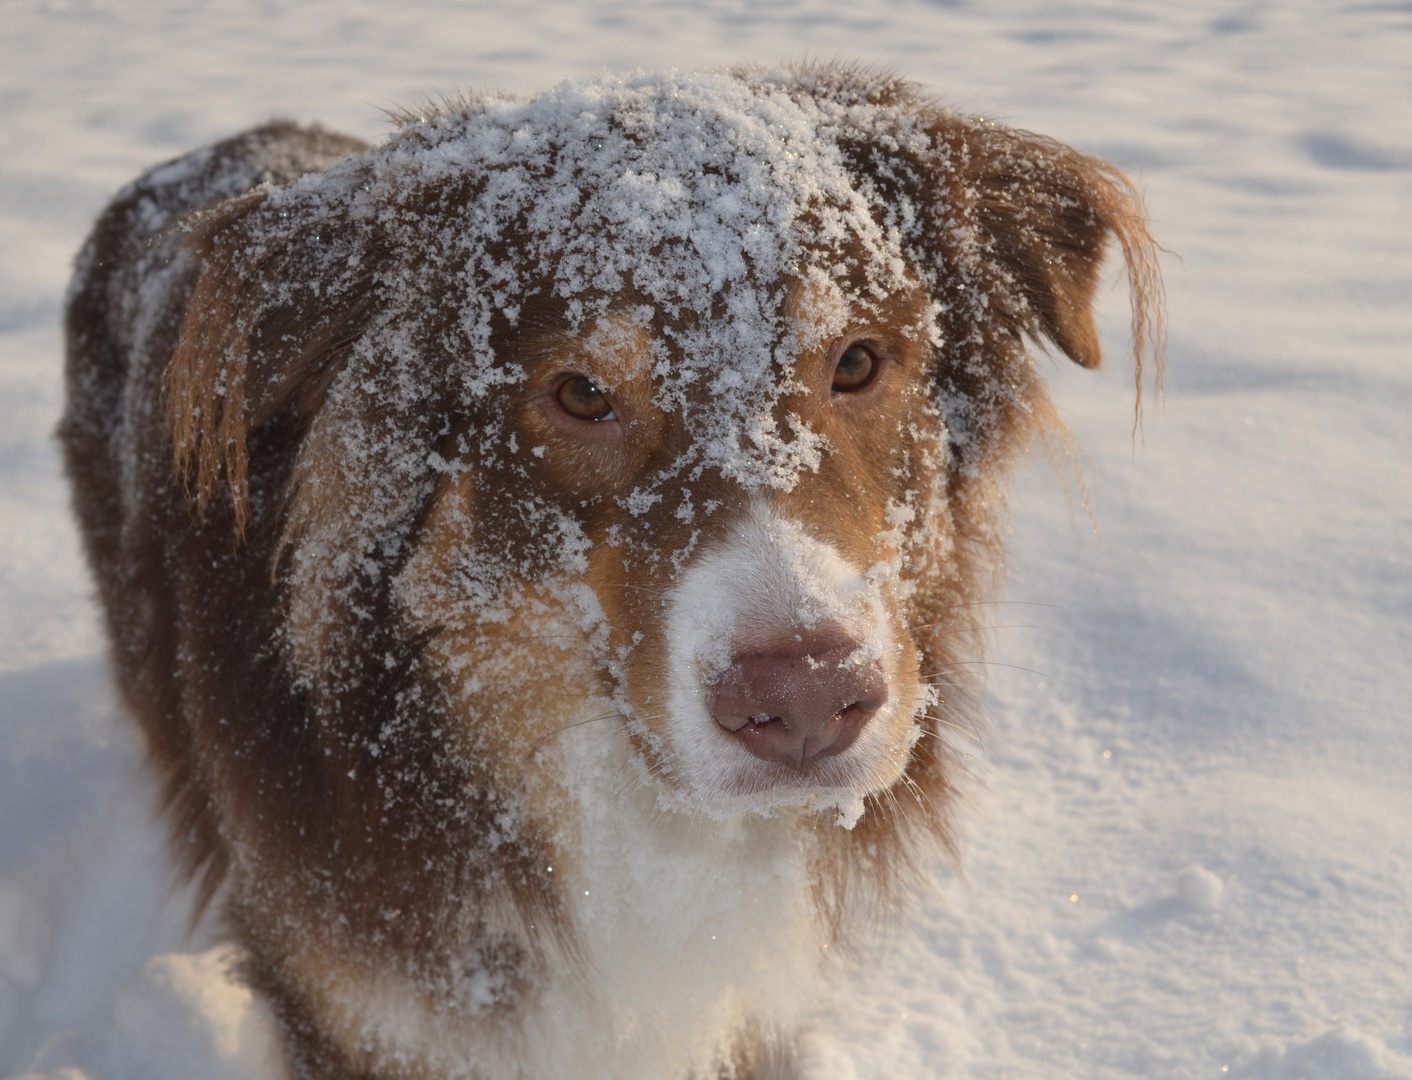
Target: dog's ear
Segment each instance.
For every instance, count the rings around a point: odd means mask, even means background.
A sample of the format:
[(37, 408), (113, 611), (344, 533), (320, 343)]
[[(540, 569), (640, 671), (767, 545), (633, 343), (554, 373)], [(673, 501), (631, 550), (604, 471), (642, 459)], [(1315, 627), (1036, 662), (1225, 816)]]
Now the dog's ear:
[(839, 147), (885, 208), (885, 228), (911, 235), (912, 253), (946, 308), (941, 320), (956, 362), (978, 376), (987, 352), (1002, 364), (1015, 357), (1024, 337), (1048, 342), (1083, 367), (1098, 368), (1103, 360), (1092, 308), (1106, 250), (1115, 240), (1125, 262), (1132, 303), (1132, 344), (1140, 403), (1144, 362), (1150, 361), (1160, 387), (1163, 340), (1163, 293), (1155, 243), (1148, 230), (1141, 195), (1117, 168), (1050, 139), (950, 111), (907, 80), (859, 67), (806, 65), (792, 71), (790, 92), (851, 110), (863, 105), (879, 108), (877, 126), (844, 124)]
[(968, 133), (964, 172), (975, 199), (975, 215), (990, 256), (1003, 269), (1029, 309), (1023, 329), (1033, 337), (1046, 339), (1075, 362), (1087, 368), (1097, 368), (1103, 359), (1092, 308), (1106, 249), (1115, 240), (1125, 262), (1131, 294), (1133, 347), (1139, 366), (1146, 357), (1159, 358), (1161, 333), (1161, 285), (1154, 242), (1148, 231), (1141, 197), (1117, 168), (1040, 136), (982, 125)]
[(213, 206), (185, 222), (187, 251), (199, 262), (200, 271), (165, 379), (166, 399), (171, 418), (175, 466), (185, 485), (194, 482), (198, 512), (202, 513), (225, 479), (238, 532), (248, 517), (247, 435), (288, 406), (300, 420), (314, 413), (364, 327), (376, 301), (371, 227), (352, 218), (352, 200), (327, 191), (321, 198), (291, 199), (258, 189)]
[(1162, 287), (1156, 246), (1147, 227), (1141, 196), (1117, 168), (1046, 138), (981, 121), (945, 116), (932, 127), (933, 138), (942, 150), (947, 196), (941, 210), (953, 225), (964, 221), (969, 240), (943, 242), (953, 274), (983, 291), (992, 305), (988, 315), (1013, 333), (1049, 342), (1075, 362), (1087, 368), (1098, 368), (1103, 358), (1092, 309), (1106, 251), (1115, 241), (1125, 264), (1132, 304), (1132, 342), (1140, 400), (1144, 360), (1153, 361), (1159, 382), (1162, 344)]

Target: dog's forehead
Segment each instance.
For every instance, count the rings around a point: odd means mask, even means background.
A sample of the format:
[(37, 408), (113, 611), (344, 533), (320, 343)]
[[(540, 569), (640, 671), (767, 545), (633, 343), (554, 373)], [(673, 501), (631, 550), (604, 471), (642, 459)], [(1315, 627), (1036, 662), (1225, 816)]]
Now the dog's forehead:
[(633, 291), (671, 314), (729, 309), (733, 322), (771, 320), (779, 299), (766, 287), (848, 248), (878, 288), (891, 288), (901, 268), (897, 243), (879, 224), (881, 206), (863, 188), (841, 149), (842, 139), (859, 136), (860, 112), (827, 97), (817, 99), (720, 71), (570, 81), (533, 100), (486, 99), (412, 125), (386, 148), (383, 173), (393, 185), (470, 182), (474, 189), (461, 214), (461, 236), (438, 238), (482, 257), (475, 268), (504, 301), (546, 283), (578, 319), (600, 314), (610, 299)]
[(552, 301), (570, 334), (588, 335), (627, 321), (653, 329), (652, 377), (663, 410), (693, 417), (696, 465), (717, 469), (748, 487), (792, 488), (801, 470), (816, 467), (824, 445), (808, 428), (782, 429), (772, 405), (788, 387), (794, 361), (828, 332), (917, 284), (907, 271), (898, 238), (880, 224), (887, 214), (840, 149), (840, 139), (858, 114), (836, 100), (799, 94), (723, 71), (573, 80), (534, 100), (485, 100), (410, 129), (391, 149), (399, 171), (471, 182), (454, 235), (440, 241), (460, 248), (466, 299), (462, 326), (484, 337), (478, 356), (494, 355), (488, 329), (498, 320), (516, 323), (526, 303)]
[(800, 384), (797, 361), (808, 356), (821, 357), (851, 330), (883, 331), (920, 342), (927, 341), (934, 328), (936, 309), (922, 283), (915, 282), (884, 305), (859, 302), (859, 291), (849, 283), (812, 267), (804, 276), (789, 276), (776, 288), (778, 309), (770, 350), (772, 378), (751, 384), (733, 352), (745, 336), (732, 322), (730, 311), (669, 318), (651, 304), (623, 298), (577, 328), (557, 314), (557, 308), (531, 302), (522, 312), (520, 341), (525, 355), (540, 357), (571, 357), (609, 391), (624, 382), (651, 383), (656, 393), (656, 404), (666, 412), (693, 413), (704, 407), (715, 408), (723, 397), (747, 398), (752, 411), (773, 409), (782, 394), (809, 390)]

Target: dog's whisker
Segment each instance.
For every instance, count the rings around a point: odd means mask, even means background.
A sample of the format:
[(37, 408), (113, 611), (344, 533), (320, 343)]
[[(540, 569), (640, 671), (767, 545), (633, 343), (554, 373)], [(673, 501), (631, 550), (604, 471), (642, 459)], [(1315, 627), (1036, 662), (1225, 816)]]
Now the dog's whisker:
[(971, 633), (980, 633), (1013, 628), (1036, 628), (1034, 624), (997, 624), (969, 627), (960, 627), (942, 630), (936, 628), (947, 624), (939, 623), (933, 623), (915, 627), (909, 627), (909, 632), (924, 629), (933, 629), (938, 636), (947, 636)]
[[(973, 725), (963, 726), (934, 714), (925, 714), (925, 718), (939, 724), (943, 725), (956, 731), (983, 747), (984, 741), (979, 732)], [(923, 729), (924, 734), (936, 734)]]
[[(1045, 678), (1050, 678), (1050, 674), (1024, 666), (1000, 662), (975, 659), (977, 660), (949, 660), (948, 664), (997, 667), (1026, 672)], [(918, 677), (925, 679), (932, 678), (938, 675), (954, 674), (959, 673), (950, 669), (943, 670)]]
[[(932, 801), (922, 787), (911, 777), (904, 773), (903, 784), (924, 811), (930, 812), (932, 808)], [(925, 734), (933, 735), (929, 731)]]
[[(1057, 610), (1062, 610), (1063, 606), (1044, 602), (1007, 600), (977, 600), (973, 601), (944, 605), (938, 608), (939, 612), (986, 606), (1021, 606), (1038, 607)], [(940, 619), (929, 622), (912, 625), (907, 627), (909, 631), (921, 629), (944, 624)]]
[(982, 751), (986, 751), (986, 742), (980, 731), (976, 726), (974, 722), (968, 719), (965, 725), (959, 725), (954, 722), (933, 714), (927, 714), (927, 719), (944, 726), (959, 733), (963, 737), (975, 743)]
[(918, 680), (926, 685), (936, 687), (951, 687), (959, 693), (977, 693), (984, 688), (985, 683), (977, 674), (968, 672), (957, 672), (953, 674), (970, 677), (967, 681), (959, 681), (939, 676), (930, 676)]
[[(664, 766), (662, 762), (652, 762), (639, 771), (635, 771), (628, 781), (613, 794), (612, 799), (616, 800), (622, 796), (625, 791), (636, 788), (642, 784), (644, 780), (651, 780), (660, 775)], [(658, 806), (652, 819), (655, 824), (666, 811)]]
[(574, 729), (616, 718), (621, 719), (621, 713), (610, 711), (591, 717), (578, 720), (558, 727), (542, 735), (533, 742), (530, 747), (530, 754), (539, 749), (546, 742), (564, 733)]

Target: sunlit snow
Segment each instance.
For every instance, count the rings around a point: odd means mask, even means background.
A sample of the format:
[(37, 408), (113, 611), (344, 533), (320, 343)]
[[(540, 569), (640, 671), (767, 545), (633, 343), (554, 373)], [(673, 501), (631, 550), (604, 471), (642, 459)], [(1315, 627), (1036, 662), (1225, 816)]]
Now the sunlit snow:
[[(1049, 366), (1057, 405), (1086, 450), (1093, 522), (1042, 461), (1016, 484), (1010, 586), (992, 615), (991, 728), (956, 736), (975, 778), (962, 820), (963, 877), (937, 866), (935, 892), (914, 923), (860, 954), (799, 1059), (813, 1078), (1257, 1077), (1272, 1080), (1412, 1079), (1412, 367), (1412, 124), (1408, 124), (1412, 12), (1405, 3), (1289, 5), (876, 0), (755, 3), (541, 2), (263, 5), (25, 0), (0, 17), (0, 768), (0, 1075), (65, 1080), (251, 1079), (280, 1075), (272, 1027), (257, 1000), (227, 976), (229, 956), (200, 929), (188, 935), (182, 894), (173, 895), (130, 734), (105, 683), (100, 635), (51, 435), (61, 405), (59, 309), (75, 250), (106, 199), (147, 166), (276, 115), (314, 121), (376, 141), (389, 129), (383, 112), (472, 86), (534, 92), (595, 73), (840, 56), (903, 71), (963, 110), (994, 116), (1119, 162), (1140, 178), (1162, 243), (1171, 310), (1168, 393), (1133, 439), (1129, 374)], [(1107, 354), (1124, 355), (1127, 311), (1120, 287), (1104, 305)], [(643, 171), (625, 200), (660, 208), (673, 192)], [(632, 271), (588, 251), (581, 272), (605, 285)], [(789, 209), (721, 205), (718, 229)], [(789, 462), (753, 483), (789, 483)]]

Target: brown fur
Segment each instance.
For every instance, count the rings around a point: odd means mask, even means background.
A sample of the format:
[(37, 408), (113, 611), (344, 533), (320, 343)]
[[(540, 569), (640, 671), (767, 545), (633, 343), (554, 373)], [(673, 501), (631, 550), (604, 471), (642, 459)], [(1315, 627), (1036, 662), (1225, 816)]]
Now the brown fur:
[[(658, 597), (678, 570), (665, 553), (708, 550), (729, 534), (743, 498), (735, 482), (707, 471), (690, 497), (727, 510), (686, 524), (668, 499), (635, 516), (622, 508), (633, 489), (687, 451), (694, 433), (656, 405), (647, 338), (692, 317), (660, 311), (616, 367), (592, 372), (612, 393), (629, 441), (622, 446), (575, 435), (544, 405), (560, 369), (590, 370), (602, 355), (542, 283), (528, 285), (518, 318), (492, 321), (494, 355), (524, 366), (526, 380), (468, 399), (432, 365), (415, 405), (369, 398), (357, 421), (396, 450), (409, 431), (447, 467), (400, 492), (371, 576), (337, 569), (373, 557), (339, 531), (401, 481), (343, 459), (337, 442), (348, 421), (329, 389), (364, 344), (398, 317), (386, 282), (434, 279), (441, 257), (432, 229), (478, 197), (474, 182), (448, 175), (398, 193), (415, 226), (356, 216), (353, 195), (281, 225), (271, 190), (363, 150), (362, 143), (276, 123), (216, 146), (203, 168), (147, 173), (106, 210), (82, 254), (69, 313), (69, 407), (61, 429), (77, 512), (107, 617), (122, 696), (144, 732), (178, 859), (209, 901), (224, 887), (230, 930), (250, 951), (249, 977), (275, 1003), (300, 1077), (424, 1076), (381, 1068), (356, 1034), (331, 1025), (323, 995), (390, 969), (426, 982), (448, 952), (471, 950), (500, 981), (488, 1024), (514, 1028), (518, 1004), (577, 943), (570, 904), (546, 867), (573, 867), (558, 809), (521, 821), (518, 801), (540, 784), (535, 757), (592, 694), (659, 701), (667, 663)], [(1092, 305), (1105, 250), (1116, 239), (1132, 285), (1138, 382), (1160, 339), (1160, 284), (1138, 194), (1108, 165), (1042, 138), (947, 112), (900, 80), (830, 67), (794, 72), (793, 95), (890, 107), (913, 119), (924, 140), (839, 140), (850, 169), (888, 204), (906, 200), (929, 215), (906, 254), (915, 289), (889, 298), (862, 334), (892, 359), (896, 380), (864, 403), (801, 391), (780, 398), (778, 417), (801, 416), (831, 440), (822, 464), (771, 506), (864, 566), (902, 473), (937, 490), (944, 515), (912, 524), (910, 575), (918, 587), (893, 613), (913, 647), (907, 679), (940, 680), (946, 689), (894, 790), (876, 795), (852, 832), (801, 817), (819, 866), (818, 902), (837, 933), (854, 892), (904, 892), (913, 853), (946, 844), (957, 768), (937, 730), (979, 721), (975, 682), (964, 677), (1002, 561), (1002, 477), (1026, 444), (1061, 432), (1025, 345), (1045, 341), (1085, 368), (1101, 363)], [(602, 604), (611, 636), (593, 652), (570, 631), (562, 601), (533, 586), (555, 557), (536, 508), (565, 507), (591, 542), (582, 576)], [(489, 623), (454, 603), (470, 537), (507, 555), (522, 585), (508, 617)], [(404, 330), (428, 356), (458, 339), (457, 309), (430, 296)], [(825, 347), (800, 354), (797, 381), (827, 387), (835, 354)], [(951, 436), (946, 467), (928, 458), (928, 407), (937, 401)], [(508, 903), (532, 932), (508, 938), (480, 913)], [(932, 300), (941, 302), (939, 350), (909, 331)], [(648, 772), (665, 767), (649, 724), (631, 735)], [(501, 451), (506, 435), (547, 452), (534, 460)], [(807, 288), (783, 281), (793, 312), (810, 311)], [(452, 1017), (466, 1006), (448, 982), (436, 1006)], [(593, 658), (636, 649), (618, 675)], [(513, 256), (517, 224), (510, 222), (498, 253)], [(489, 449), (471, 436), (490, 428), (503, 438)], [(159, 296), (135, 319), (141, 289)], [(481, 690), (464, 690), (466, 673), (479, 671)], [(648, 300), (625, 293), (615, 311)]]

